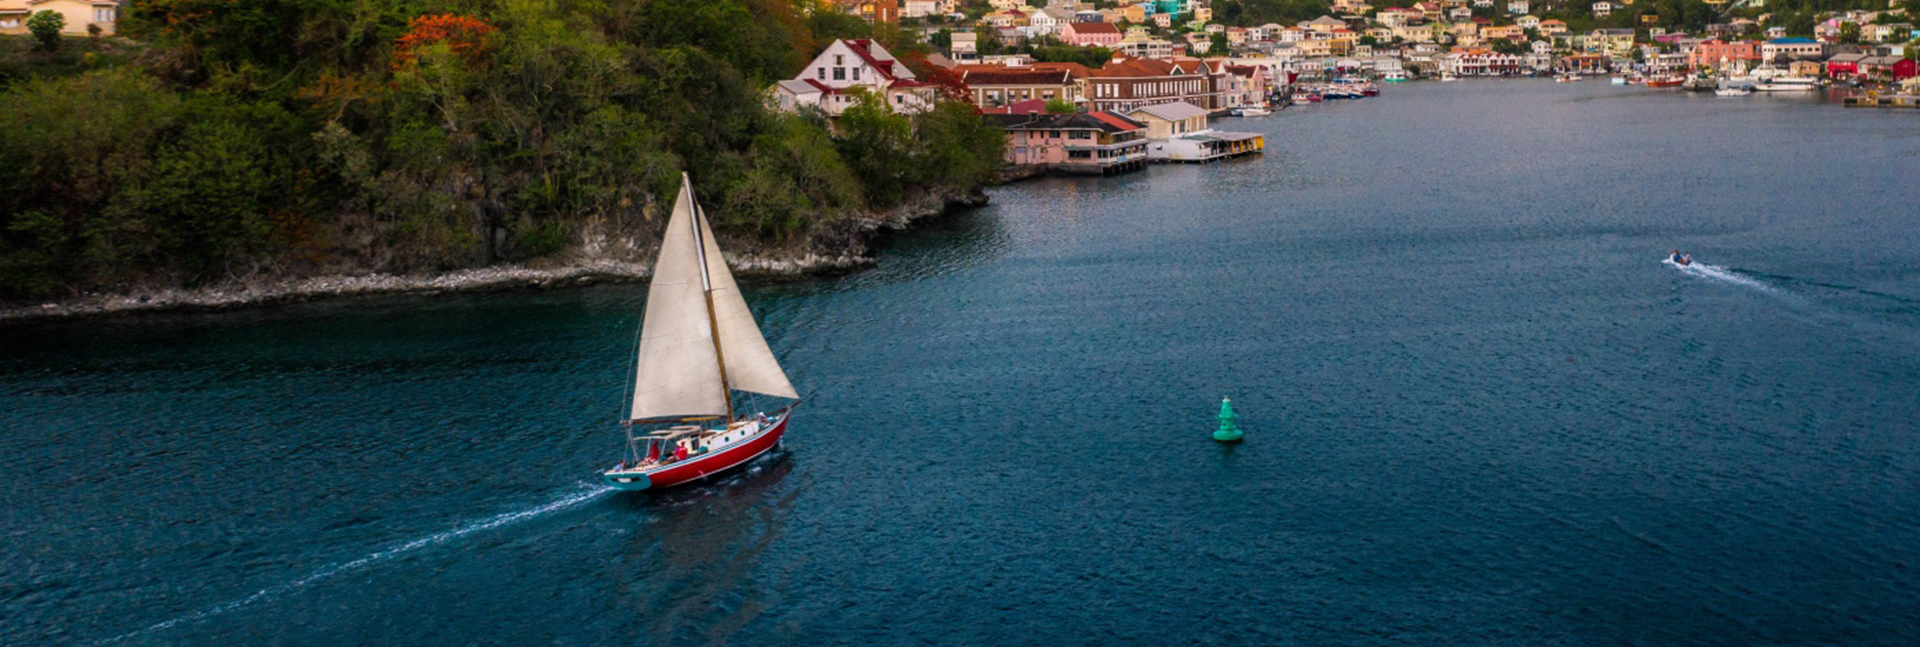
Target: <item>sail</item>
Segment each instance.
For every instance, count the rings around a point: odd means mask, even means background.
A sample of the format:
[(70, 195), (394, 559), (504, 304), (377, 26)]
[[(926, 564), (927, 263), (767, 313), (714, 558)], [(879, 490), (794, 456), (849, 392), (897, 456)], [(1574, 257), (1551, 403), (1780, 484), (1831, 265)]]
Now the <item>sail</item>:
[(703, 212), (697, 212), (701, 237), (704, 242), (715, 322), (718, 330), (727, 383), (733, 389), (778, 397), (798, 399), (798, 395), (770, 349), (722, 257)]
[(675, 417), (721, 416), (728, 415), (727, 389), (723, 383), (707, 305), (691, 187), (685, 181), (667, 226), (650, 285), (640, 341), (631, 418), (635, 420)]

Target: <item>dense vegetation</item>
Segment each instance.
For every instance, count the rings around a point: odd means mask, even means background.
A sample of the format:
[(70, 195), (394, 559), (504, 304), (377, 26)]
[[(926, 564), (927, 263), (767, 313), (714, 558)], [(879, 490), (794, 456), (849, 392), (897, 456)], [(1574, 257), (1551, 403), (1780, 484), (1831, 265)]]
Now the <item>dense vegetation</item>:
[(685, 169), (723, 235), (767, 245), (798, 244), (848, 213), (891, 206), (922, 190), (977, 187), (998, 163), (1002, 140), (968, 105), (952, 104), (908, 120), (871, 101), (847, 114), (834, 135), (823, 118), (782, 114), (765, 108), (763, 87), (796, 72), (831, 37), (870, 35), (864, 22), (782, 0), (635, 0), (613, 3), (559, 3), (554, 0), (143, 0), (127, 10), (120, 38), (64, 38), (49, 52), (24, 37), (0, 37), (0, 299), (37, 297), (137, 282), (190, 286), (233, 278), (332, 271), (423, 271), (545, 257), (577, 251), (592, 231), (616, 233), (605, 240), (651, 241)]

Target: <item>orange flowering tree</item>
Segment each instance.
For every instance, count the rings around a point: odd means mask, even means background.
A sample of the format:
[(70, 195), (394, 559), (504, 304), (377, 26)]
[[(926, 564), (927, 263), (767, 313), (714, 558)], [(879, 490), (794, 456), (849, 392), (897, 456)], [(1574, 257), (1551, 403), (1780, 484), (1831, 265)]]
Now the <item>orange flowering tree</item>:
[(410, 67), (418, 62), (421, 51), (429, 46), (444, 44), (456, 57), (472, 65), (485, 60), (493, 48), (492, 37), (497, 28), (478, 18), (452, 14), (415, 16), (409, 23), (409, 31), (396, 40), (394, 55), (396, 69)]

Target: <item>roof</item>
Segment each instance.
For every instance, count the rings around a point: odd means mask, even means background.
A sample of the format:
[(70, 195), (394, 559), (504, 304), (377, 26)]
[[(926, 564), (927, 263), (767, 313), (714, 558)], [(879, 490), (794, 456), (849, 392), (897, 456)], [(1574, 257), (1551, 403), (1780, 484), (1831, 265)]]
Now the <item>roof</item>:
[(1082, 64), (1070, 62), (1043, 62), (1031, 64), (1032, 69), (1052, 70), (1061, 70), (1067, 72), (1073, 79), (1082, 79), (1090, 76), (1090, 68)]
[(1115, 25), (1108, 23), (1101, 22), (1097, 23), (1072, 23), (1067, 27), (1072, 29), (1077, 34), (1091, 35), (1094, 34), (1107, 34), (1118, 35), (1121, 33)]
[(875, 69), (887, 80), (893, 80), (897, 77), (913, 78), (913, 74), (902, 66), (886, 52), (884, 48), (877, 45), (870, 39), (844, 39), (838, 42), (845, 43), (849, 49)]
[(1867, 58), (1867, 55), (1858, 53), (1845, 53), (1835, 55), (1828, 59), (1829, 62), (1839, 62), (1843, 63), (1850, 62), (1857, 62)]
[(1150, 115), (1170, 121), (1177, 121), (1199, 116), (1204, 116), (1210, 114), (1206, 110), (1185, 102), (1171, 102), (1147, 106), (1135, 109), (1130, 114), (1145, 112)]
[(1005, 129), (1010, 131), (1029, 130), (1096, 130), (1109, 133), (1127, 132), (1144, 129), (1146, 124), (1112, 113), (1099, 112), (1095, 113), (1054, 114), (1013, 114), (987, 113), (987, 118), (997, 123)]

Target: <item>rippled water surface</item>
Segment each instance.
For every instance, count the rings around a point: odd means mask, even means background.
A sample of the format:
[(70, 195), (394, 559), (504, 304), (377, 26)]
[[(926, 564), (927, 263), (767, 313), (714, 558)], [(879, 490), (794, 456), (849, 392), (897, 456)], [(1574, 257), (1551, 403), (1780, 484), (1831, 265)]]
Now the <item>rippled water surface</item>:
[[(750, 290), (773, 345), (806, 396), (784, 452), (717, 483), (660, 496), (608, 494), (590, 478), (619, 455), (617, 416), (643, 287), (344, 300), (216, 314), (147, 316), (0, 328), (0, 644), (576, 645), (713, 644), (1914, 645), (1920, 634), (1920, 116), (1780, 98), (1730, 99), (1602, 85), (1512, 81), (1389, 86), (1386, 96), (1218, 124), (1268, 133), (1265, 157), (1208, 166), (1160, 167), (1118, 179), (1046, 179), (993, 190), (993, 204), (891, 239), (871, 272)], [(1220, 396), (1234, 397), (1248, 442), (1225, 448), (1208, 439)], [(1660, 262), (1676, 246), (1702, 262), (1688, 269)]]

